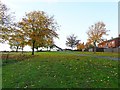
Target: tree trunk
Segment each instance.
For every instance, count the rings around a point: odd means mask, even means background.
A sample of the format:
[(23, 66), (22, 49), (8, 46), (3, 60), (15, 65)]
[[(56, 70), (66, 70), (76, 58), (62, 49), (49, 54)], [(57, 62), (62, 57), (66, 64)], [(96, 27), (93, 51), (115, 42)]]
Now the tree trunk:
[(34, 51), (35, 41), (33, 41), (32, 44), (33, 44), (32, 47), (32, 55), (34, 55)]
[(71, 47), (71, 48), (73, 52), (73, 47)]
[(94, 53), (96, 53), (96, 40), (94, 43)]
[(19, 45), (18, 47), (17, 45), (16, 52), (18, 52)]
[(48, 52), (48, 48), (47, 46), (47, 50)]
[(51, 52), (51, 48), (50, 46), (50, 50)]
[(38, 51), (38, 47), (36, 47), (37, 53)]
[(23, 46), (22, 48), (22, 55), (23, 53)]

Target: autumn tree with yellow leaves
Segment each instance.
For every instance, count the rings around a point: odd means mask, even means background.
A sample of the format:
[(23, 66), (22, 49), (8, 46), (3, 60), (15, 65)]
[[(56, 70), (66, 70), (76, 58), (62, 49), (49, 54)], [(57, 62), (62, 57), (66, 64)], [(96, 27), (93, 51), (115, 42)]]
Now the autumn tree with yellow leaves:
[(110, 30), (106, 30), (105, 26), (106, 26), (104, 23), (99, 21), (100, 22), (95, 23), (95, 24), (90, 26), (88, 32), (87, 31), (88, 39), (89, 43), (92, 43), (94, 47), (94, 54), (96, 51), (96, 43), (99, 43), (102, 39), (103, 41), (103, 36), (105, 35), (109, 35), (106, 33)]
[(84, 42), (82, 43), (78, 43), (77, 46), (77, 50), (84, 50), (85, 48)]
[(58, 37), (58, 33), (57, 35), (56, 31), (58, 28), (58, 26), (56, 22), (55, 21), (53, 16), (49, 16), (43, 11), (32, 11), (34, 12), (27, 13), (25, 17), (21, 19), (23, 20), (20, 22), (19, 23), (19, 24), (23, 31), (25, 35), (26, 36), (30, 46), (32, 47), (32, 55), (34, 55), (34, 49), (36, 46), (34, 45), (39, 45), (37, 46), (41, 45), (41, 43), (47, 42), (47, 41), (49, 38)]
[(20, 28), (16, 29), (18, 28), (12, 28), (13, 30), (11, 31), (13, 31), (10, 35), (9, 33), (9, 38), (8, 42), (9, 40), (8, 44), (9, 44), (11, 49), (14, 50), (15, 48), (17, 53), (19, 48), (20, 50), (21, 48), (23, 54), (23, 49), (25, 46), (26, 44), (27, 46), (27, 43), (25, 35)]
[(23, 52), (23, 47), (25, 46), (24, 43), (25, 39), (24, 41), (24, 35), (18, 26), (17, 23), (14, 22), (14, 18), (15, 20), (14, 16), (11, 15), (14, 13), (9, 13), (9, 11), (10, 9), (4, 4), (0, 1), (0, 43), (3, 43), (7, 42), (10, 46), (11, 49), (16, 49), (17, 52), (19, 48), (19, 46), (22, 50)]

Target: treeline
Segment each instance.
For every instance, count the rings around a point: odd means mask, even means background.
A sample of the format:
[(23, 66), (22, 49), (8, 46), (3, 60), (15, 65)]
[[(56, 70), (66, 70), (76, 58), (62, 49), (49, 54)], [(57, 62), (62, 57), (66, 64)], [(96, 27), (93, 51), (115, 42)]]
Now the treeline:
[[(7, 42), (10, 46), (11, 49), (16, 49), (17, 52), (19, 48), (20, 49), (22, 50), (22, 53), (24, 48), (27, 45), (31, 46), (32, 50), (32, 55), (34, 55), (34, 49), (38, 49), (37, 50), (41, 47), (50, 48), (54, 45), (54, 38), (58, 38), (58, 35), (56, 31), (60, 28), (59, 27), (57, 23), (54, 19), (54, 16), (49, 16), (46, 12), (42, 11), (34, 11), (26, 13), (24, 17), (21, 21), (17, 22), (13, 22), (14, 17), (13, 17), (11, 13), (8, 13), (9, 9), (7, 6), (0, 1), (0, 43), (4, 43)], [(66, 44), (68, 46), (72, 48), (77, 47), (78, 50), (85, 49), (91, 47), (91, 46), (94, 47), (94, 51), (96, 52), (96, 44), (100, 42), (104, 41), (103, 35), (109, 35), (106, 33), (110, 30), (106, 30), (106, 25), (101, 21), (100, 21), (96, 23), (95, 24), (90, 26), (87, 32), (88, 38), (86, 44), (84, 43), (80, 43), (80, 40), (77, 40), (77, 36), (74, 35), (74, 34), (67, 37)]]
[(45, 48), (51, 47), (54, 43), (53, 37), (54, 38), (58, 38), (58, 36), (57, 32), (56, 32), (59, 27), (58, 25), (55, 21), (53, 16), (49, 16), (46, 12), (42, 11), (34, 11), (27, 13), (26, 14), (22, 20), (18, 22), (14, 22), (11, 20), (15, 17), (10, 16), (13, 14), (8, 14), (8, 10), (9, 10), (6, 6), (6, 5), (0, 2), (0, 33), (0, 42), (3, 43), (7, 42), (10, 46), (11, 49), (16, 49), (17, 52), (19, 50), (17, 49), (22, 49), (23, 52), (23, 48), (27, 45), (31, 46), (32, 50), (32, 55), (34, 55), (34, 49), (37, 49), (37, 51), (39, 47), (47, 47)]

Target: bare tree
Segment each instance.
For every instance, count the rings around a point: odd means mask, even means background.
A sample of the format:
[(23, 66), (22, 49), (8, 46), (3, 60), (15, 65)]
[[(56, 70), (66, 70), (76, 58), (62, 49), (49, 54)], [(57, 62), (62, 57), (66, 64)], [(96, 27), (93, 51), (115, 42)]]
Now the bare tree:
[(76, 48), (76, 46), (79, 42), (81, 40), (77, 40), (77, 36), (76, 36), (73, 34), (67, 37), (66, 45), (72, 48), (72, 51), (75, 46)]

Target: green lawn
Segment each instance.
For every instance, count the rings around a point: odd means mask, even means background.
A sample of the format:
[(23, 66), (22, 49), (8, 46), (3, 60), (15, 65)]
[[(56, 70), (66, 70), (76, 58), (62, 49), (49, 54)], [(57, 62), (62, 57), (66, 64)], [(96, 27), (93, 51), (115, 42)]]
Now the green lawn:
[[(2, 73), (2, 82), (3, 88), (118, 88), (118, 61), (109, 60), (105, 59), (92, 57), (92, 55), (90, 56), (78, 56), (78, 54), (82, 54), (84, 53), (80, 52), (38, 52), (40, 53), (35, 53), (35, 56), (29, 55), (32, 53), (23, 54), (25, 55), (14, 54), (10, 54), (8, 60), (3, 60)], [(5, 59), (4, 56), (3, 54), (3, 58)], [(85, 53), (89, 54), (87, 52)]]

